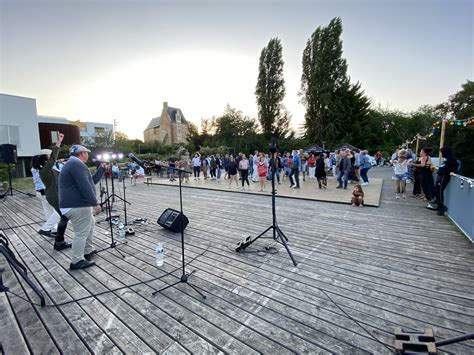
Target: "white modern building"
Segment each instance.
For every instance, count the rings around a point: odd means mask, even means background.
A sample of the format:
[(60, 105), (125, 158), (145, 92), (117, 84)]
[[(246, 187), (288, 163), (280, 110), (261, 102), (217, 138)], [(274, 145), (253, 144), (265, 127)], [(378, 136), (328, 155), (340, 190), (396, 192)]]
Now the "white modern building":
[(17, 157), (30, 157), (38, 153), (40, 143), (36, 103), (36, 99), (3, 94), (0, 94), (0, 144), (13, 144), (17, 146)]
[(69, 120), (66, 118), (61, 117), (51, 116), (38, 115), (38, 123), (45, 123), (64, 124), (70, 124)]
[(75, 125), (79, 127), (80, 131), (81, 141), (89, 141), (94, 142), (95, 137), (98, 135), (105, 134), (113, 131), (113, 124), (104, 123), (90, 122), (83, 122), (79, 121), (69, 121), (69, 124)]
[[(18, 161), (15, 171), (17, 176), (26, 176), (29, 171), (29, 165), (30, 159), (40, 151), (46, 145), (51, 144), (51, 131), (63, 130), (70, 131), (67, 138), (71, 139), (75, 135), (74, 141), (66, 144), (75, 144), (81, 141), (93, 141), (97, 134), (103, 134), (113, 130), (113, 124), (102, 123), (71, 121), (66, 118), (40, 115), (37, 114), (36, 99), (0, 93), (0, 144), (16, 144)], [(76, 128), (79, 127), (80, 134), (80, 138)]]

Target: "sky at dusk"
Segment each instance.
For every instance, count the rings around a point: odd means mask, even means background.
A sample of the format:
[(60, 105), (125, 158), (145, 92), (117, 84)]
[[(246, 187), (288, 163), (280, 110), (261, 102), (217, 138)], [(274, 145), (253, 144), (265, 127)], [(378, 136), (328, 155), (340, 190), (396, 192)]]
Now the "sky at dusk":
[(292, 124), (295, 128), (304, 121), (304, 107), (299, 102), (302, 53), (308, 39), (318, 26), (326, 26), (333, 17), (341, 16), (344, 29), (342, 37), (344, 53), (352, 82), (359, 81), (372, 102), (393, 109), (412, 111), (425, 104), (437, 104), (445, 101), (469, 79), (473, 80), (473, 22), (474, 0), (415, 0), (277, 1), (263, 0), (245, 1), (75, 0), (0, 0), (0, 93), (37, 98), (38, 114), (65, 117), (72, 120), (112, 123), (115, 118), (118, 123), (117, 130), (125, 133), (131, 138), (143, 139), (143, 131), (152, 118), (160, 115), (163, 101), (181, 109), (186, 119), (198, 125), (201, 119), (221, 115), (227, 103), (254, 118), (257, 114), (255, 92), (260, 52), (272, 37), (278, 37), (282, 40), (286, 91), (285, 105), (293, 116)]

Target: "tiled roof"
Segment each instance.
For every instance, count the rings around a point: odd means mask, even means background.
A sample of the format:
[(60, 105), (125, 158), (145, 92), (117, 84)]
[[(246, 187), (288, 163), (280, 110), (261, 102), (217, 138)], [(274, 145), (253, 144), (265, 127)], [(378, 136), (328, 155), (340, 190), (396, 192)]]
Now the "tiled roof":
[[(169, 106), (167, 111), (172, 123), (176, 123), (176, 115), (179, 111), (179, 113), (181, 117), (181, 122), (183, 123), (187, 123), (184, 116), (182, 112), (179, 108), (170, 107)], [(153, 118), (152, 119), (146, 129), (155, 128), (160, 127), (160, 122), (161, 116)]]

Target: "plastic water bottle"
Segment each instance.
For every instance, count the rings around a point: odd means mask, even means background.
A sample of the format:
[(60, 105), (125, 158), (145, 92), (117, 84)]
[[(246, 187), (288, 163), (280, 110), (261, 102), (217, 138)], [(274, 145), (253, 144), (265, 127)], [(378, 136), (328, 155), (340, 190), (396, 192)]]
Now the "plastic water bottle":
[(120, 241), (124, 241), (125, 239), (125, 233), (124, 224), (122, 223), (120, 223), (118, 229), (119, 227), (119, 236), (118, 238)]
[(155, 251), (156, 251), (156, 263), (159, 267), (163, 265), (164, 261), (164, 249), (160, 243), (158, 243), (158, 244)]

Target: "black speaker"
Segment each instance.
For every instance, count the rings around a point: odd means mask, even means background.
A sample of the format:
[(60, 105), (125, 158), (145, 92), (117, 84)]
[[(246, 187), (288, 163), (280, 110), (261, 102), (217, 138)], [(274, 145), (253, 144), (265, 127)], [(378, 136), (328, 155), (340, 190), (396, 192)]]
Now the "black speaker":
[(2, 162), (8, 164), (16, 164), (17, 162), (17, 146), (12, 144), (3, 144), (1, 145), (0, 146), (0, 162)]
[(179, 232), (184, 231), (189, 222), (188, 218), (183, 214), (179, 211), (169, 208), (168, 207), (162, 214), (157, 221), (158, 224), (166, 229), (170, 230), (173, 232)]

